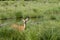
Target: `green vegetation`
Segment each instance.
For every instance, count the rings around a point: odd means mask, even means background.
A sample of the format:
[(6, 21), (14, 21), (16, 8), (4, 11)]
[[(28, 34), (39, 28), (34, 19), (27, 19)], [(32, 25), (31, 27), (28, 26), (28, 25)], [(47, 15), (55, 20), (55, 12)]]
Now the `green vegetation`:
[[(47, 14), (50, 14), (48, 16), (52, 14), (53, 14), (52, 16), (57, 14), (58, 15), (59, 15), (60, 8), (60, 4), (58, 3), (41, 3), (33, 1), (34, 2), (24, 2), (20, 1), (22, 2), (14, 1), (3, 1), (5, 2), (1, 1), (0, 4), (0, 16), (1, 14), (0, 18), (9, 18), (16, 17), (14, 18), (18, 17), (28, 17), (26, 16), (31, 17), (36, 17), (41, 16), (39, 17), (44, 16)], [(57, 13), (57, 12), (58, 12), (59, 13)], [(54, 13), (55, 13), (56, 14), (54, 14)], [(17, 15), (16, 16), (16, 14), (17, 14)], [(33, 16), (33, 14), (34, 14), (34, 15)], [(21, 16), (19, 16), (19, 15), (20, 15)]]
[[(3, 26), (0, 28), (0, 40), (60, 40), (60, 3), (42, 3), (34, 1), (27, 1), (29, 2), (25, 1), (21, 2), (23, 1), (3, 1), (5, 2), (1, 1), (0, 2), (0, 19), (9, 18), (13, 18), (17, 19), (18, 17), (27, 18), (25, 17), (30, 17), (30, 18), (26, 25), (26, 29), (23, 31), (19, 31), (14, 29), (10, 27), (11, 24)], [(16, 20), (11, 20), (13, 21), (6, 21), (7, 23), (10, 22), (14, 23), (15, 21), (16, 23), (20, 24), (21, 22), (20, 21), (16, 22)], [(4, 23), (3, 20), (2, 22)], [(57, 2), (59, 0), (56, 1)], [(35, 16), (35, 20), (34, 18)], [(32, 17), (33, 17), (33, 18), (32, 19)], [(55, 1), (55, 0), (54, 0), (54, 1)], [(20, 22), (20, 23), (19, 23), (19, 22)]]
[(47, 2), (50, 3), (56, 3), (60, 2), (60, 0), (52, 0), (54, 1), (50, 0), (0, 0), (1, 1), (33, 1), (45, 3)]
[[(5, 26), (0, 28), (0, 40), (60, 40), (60, 21), (54, 21), (50, 20), (46, 21), (47, 20), (43, 21), (39, 21), (42, 23), (38, 24), (33, 23), (35, 24), (30, 24), (32, 20), (31, 20), (27, 23), (26, 28), (27, 29), (21, 32), (20, 30), (20, 32), (17, 30), (13, 29), (9, 26)], [(36, 21), (36, 20), (35, 19), (35, 21)], [(10, 20), (10, 22), (11, 22), (11, 21)]]

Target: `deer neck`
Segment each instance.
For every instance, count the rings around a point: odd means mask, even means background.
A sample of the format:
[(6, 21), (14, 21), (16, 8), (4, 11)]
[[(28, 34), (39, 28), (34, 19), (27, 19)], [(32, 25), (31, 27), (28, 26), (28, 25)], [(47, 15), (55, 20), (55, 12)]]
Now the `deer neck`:
[(24, 29), (26, 25), (26, 24), (25, 22), (24, 25)]

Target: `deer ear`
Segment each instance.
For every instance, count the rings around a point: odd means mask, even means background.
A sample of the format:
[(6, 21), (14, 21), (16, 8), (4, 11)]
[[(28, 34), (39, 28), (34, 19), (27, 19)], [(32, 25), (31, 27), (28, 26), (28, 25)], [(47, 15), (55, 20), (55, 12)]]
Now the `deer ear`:
[(26, 18), (25, 21), (28, 21), (28, 18)]

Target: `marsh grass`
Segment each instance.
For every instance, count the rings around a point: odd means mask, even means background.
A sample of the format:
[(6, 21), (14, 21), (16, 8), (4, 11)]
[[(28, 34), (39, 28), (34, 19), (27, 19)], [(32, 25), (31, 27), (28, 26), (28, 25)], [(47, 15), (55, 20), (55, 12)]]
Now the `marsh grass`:
[[(10, 21), (6, 21), (7, 23), (10, 22), (15, 23), (13, 22), (17, 23), (16, 22), (19, 24), (23, 22), (21, 22), (17, 21), (17, 17), (24, 17), (22, 18), (30, 17), (28, 23), (27, 22), (26, 29), (23, 31), (19, 31), (15, 29), (10, 27), (11, 24), (4, 26), (3, 25), (0, 29), (0, 40), (60, 40), (60, 5), (57, 3), (47, 3), (49, 4), (42, 3), (36, 2), (38, 3), (34, 2), (26, 2), (22, 3), (24, 2), (20, 2), (14, 1), (15, 2), (11, 1), (6, 1), (9, 3), (3, 2), (1, 2), (0, 8), (1, 6), (0, 11), (0, 18), (4, 19), (5, 18), (13, 18), (16, 20)], [(34, 19), (35, 18), (31, 18), (32, 17), (37, 17)], [(18, 20), (20, 20), (19, 18)], [(7, 5), (8, 5), (8, 6), (7, 7)], [(38, 19), (38, 17), (39, 17), (39, 18)], [(4, 22), (3, 21), (3, 23), (4, 23)], [(38, 22), (40, 23), (37, 23)]]
[(32, 24), (28, 23), (26, 26), (26, 29), (23, 31), (19, 31), (13, 28), (12, 28), (9, 26), (8, 25), (4, 27), (4, 26), (0, 28), (0, 40), (3, 40), (1, 39), (6, 40), (55, 40), (59, 39), (60, 40), (60, 26), (59, 28), (60, 22), (56, 21), (43, 21), (45, 22), (41, 22), (40, 24)]

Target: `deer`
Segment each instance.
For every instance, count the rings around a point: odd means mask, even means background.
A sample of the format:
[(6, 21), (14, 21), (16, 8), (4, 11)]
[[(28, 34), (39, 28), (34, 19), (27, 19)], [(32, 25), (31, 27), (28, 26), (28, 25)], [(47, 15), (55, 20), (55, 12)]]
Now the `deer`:
[(25, 30), (27, 21), (28, 21), (28, 18), (24, 19), (22, 19), (23, 23), (23, 25), (19, 25), (14, 23), (14, 24), (11, 25), (12, 28), (13, 26), (13, 28), (18, 30), (21, 31)]

